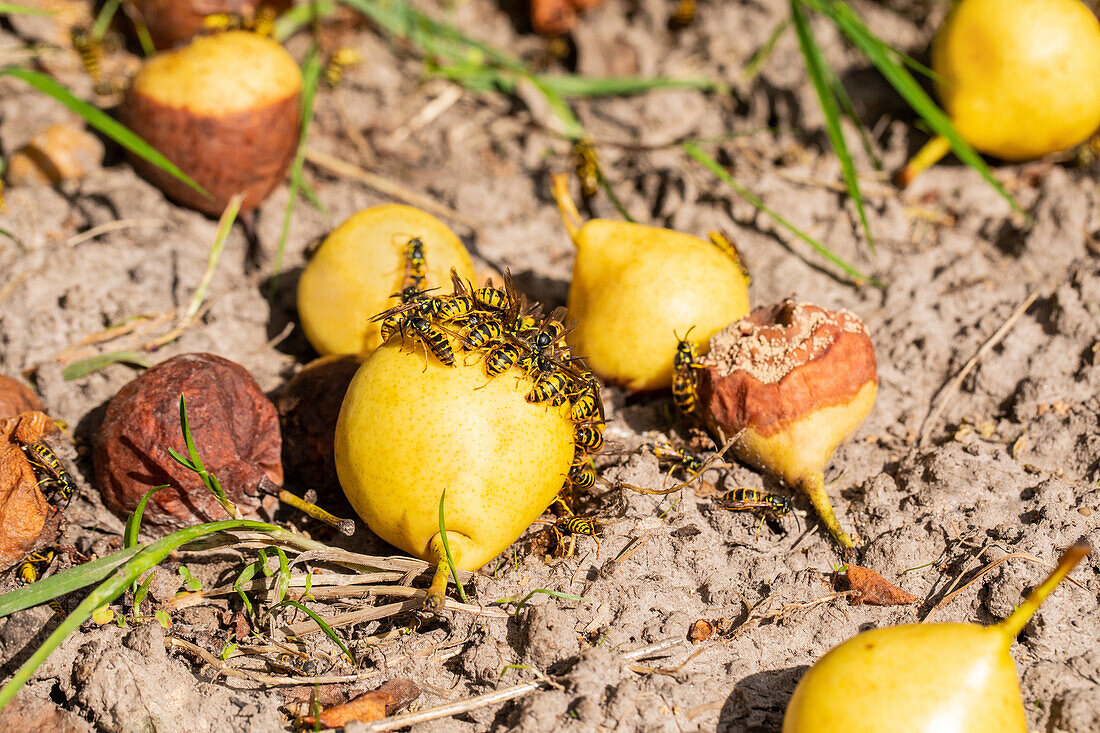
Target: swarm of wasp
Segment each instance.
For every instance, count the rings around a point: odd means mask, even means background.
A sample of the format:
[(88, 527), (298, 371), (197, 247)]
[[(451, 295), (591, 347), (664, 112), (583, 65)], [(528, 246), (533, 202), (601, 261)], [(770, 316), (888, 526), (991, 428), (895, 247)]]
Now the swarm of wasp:
[[(403, 245), (404, 266), (398, 292), (391, 296), (400, 302), (373, 318), (380, 322), (384, 342), (396, 337), (416, 343), (445, 365), (454, 366), (456, 354), (480, 354), (486, 375), (496, 379), (515, 367), (534, 383), (526, 397), (529, 403), (547, 403), (558, 408), (567, 405), (574, 428), (574, 462), (562, 485), (562, 502), (567, 508), (573, 490), (591, 488), (597, 479), (590, 457), (603, 446), (604, 416), (599, 384), (580, 358), (572, 356), (564, 339), (570, 329), (565, 323), (565, 308), (558, 307), (545, 316), (539, 306), (532, 306), (517, 292), (510, 275), (505, 274), (502, 287), (495, 287), (491, 280), (484, 287), (475, 287), (452, 271), (452, 294), (439, 294), (429, 286), (423, 245), (419, 238), (411, 237)], [(571, 526), (557, 529), (560, 533), (596, 535), (594, 520), (570, 516)]]

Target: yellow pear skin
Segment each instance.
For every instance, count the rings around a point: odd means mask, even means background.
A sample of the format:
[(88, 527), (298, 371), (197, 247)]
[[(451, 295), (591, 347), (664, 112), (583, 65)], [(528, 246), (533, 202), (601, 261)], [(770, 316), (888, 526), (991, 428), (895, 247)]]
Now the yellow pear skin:
[(670, 387), (677, 342), (692, 328), (691, 340), (701, 344), (726, 325), (749, 312), (748, 284), (739, 264), (709, 242), (681, 232), (625, 222), (596, 219), (587, 222), (573, 234), (577, 252), (568, 300), (569, 316), (579, 321), (568, 338), (576, 353), (582, 356), (597, 375), (636, 391), (663, 389)]
[(404, 249), (410, 239), (418, 238), (423, 242), (428, 278), (426, 288), (450, 287), (450, 271), (453, 267), (464, 280), (475, 279), (471, 258), (459, 238), (434, 216), (410, 206), (391, 204), (364, 209), (346, 220), (327, 237), (303, 271), (297, 290), (298, 311), (303, 330), (311, 344), (321, 355), (340, 353), (367, 354), (381, 344), (380, 324), (369, 320), (376, 314), (398, 302), (390, 297), (402, 289), (405, 267)]
[(1100, 22), (1081, 0), (963, 0), (954, 6), (935, 38), (932, 49), (932, 67), (938, 76), (936, 87), (942, 103), (962, 137), (980, 151), (1011, 161), (1026, 160), (1069, 148), (1086, 140), (1100, 125)]
[(784, 718), (782, 733), (1027, 733), (1027, 721), (1014, 663), (1008, 651), (1013, 641), (1042, 602), (1090, 550), (1083, 544), (1068, 549), (1051, 575), (1003, 622), (989, 627), (960, 623), (909, 624), (866, 631), (834, 648), (810, 668), (795, 689)]
[(553, 502), (569, 471), (574, 451), (573, 425), (567, 407), (525, 401), (533, 383), (515, 367), (497, 377), (487, 377), (480, 356), (456, 354), (455, 367), (445, 366), (411, 341), (404, 347), (395, 340), (375, 351), (358, 370), (349, 387), (340, 412), (335, 435), (335, 459), (340, 482), (353, 507), (375, 534), (395, 546), (430, 562), (439, 562), (439, 501), (446, 489), (444, 510), (448, 541), (458, 569), (475, 570), (509, 546)]

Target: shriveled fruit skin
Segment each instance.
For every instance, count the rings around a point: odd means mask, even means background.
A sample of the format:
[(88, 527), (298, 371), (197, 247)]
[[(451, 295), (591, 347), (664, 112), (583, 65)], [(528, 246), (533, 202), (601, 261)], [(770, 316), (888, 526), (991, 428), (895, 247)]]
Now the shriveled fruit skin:
[(370, 321), (371, 317), (398, 302), (392, 295), (401, 289), (405, 265), (404, 249), (410, 239), (417, 237), (423, 241), (427, 273), (427, 287), (450, 291), (450, 271), (453, 266), (462, 279), (474, 281), (475, 275), (470, 256), (459, 238), (436, 217), (413, 207), (395, 204), (366, 208), (353, 215), (333, 231), (316, 251), (299, 280), (297, 295), (298, 310), (303, 329), (311, 344), (322, 355), (340, 353), (368, 353), (381, 344), (380, 323)]
[(428, 545), (439, 531), (438, 510), (441, 493), (446, 489), (445, 514), (447, 534), (459, 568), (473, 571), (504, 550), (544, 511), (557, 494), (569, 470), (573, 455), (573, 426), (566, 407), (525, 401), (533, 383), (514, 368), (496, 378), (487, 377), (479, 356), (457, 356), (455, 367), (447, 367), (421, 350), (390, 343), (377, 349), (365, 362), (350, 384), (336, 428), (335, 453), (338, 474), (347, 498), (372, 531), (387, 542), (418, 557), (434, 562)]
[(46, 414), (35, 410), (29, 410), (0, 421), (0, 572), (18, 562), (39, 540), (46, 526), (51, 510), (39, 487), (38, 478), (22, 447), (58, 430)]
[(932, 66), (937, 75), (936, 86), (939, 97), (962, 137), (982, 152), (1013, 161), (1043, 156), (1081, 143), (1100, 126), (1100, 23), (1081, 0), (964, 0), (954, 6), (935, 37), (932, 48)]
[(814, 664), (795, 689), (784, 718), (783, 733), (965, 733), (1027, 733), (1026, 717), (1012, 661), (1002, 632), (995, 627), (983, 627), (972, 624), (913, 624), (869, 630), (837, 646)]
[(578, 250), (568, 300), (569, 317), (579, 321), (567, 338), (577, 354), (585, 357), (595, 374), (636, 391), (662, 389), (670, 386), (677, 343), (692, 328), (690, 339), (699, 344), (729, 323), (749, 312), (748, 283), (739, 265), (709, 242), (681, 232), (624, 222), (591, 219), (576, 233), (574, 240)]
[(162, 170), (133, 155), (133, 165), (143, 176), (178, 202), (211, 215), (221, 214), (232, 195), (243, 192), (242, 210), (256, 207), (283, 179), (296, 150), (299, 133), (301, 73), (293, 58), (276, 42), (241, 30), (200, 38), (178, 50), (161, 53), (146, 62), (133, 81), (120, 107), (120, 119), (208, 191), (209, 198)]
[(263, 478), (280, 486), (283, 480), (278, 413), (249, 373), (240, 365), (212, 354), (196, 353), (176, 356), (152, 368), (124, 386), (110, 402), (96, 440), (94, 459), (97, 486), (108, 509), (123, 519), (130, 516), (143, 494), (158, 485), (170, 485), (151, 496), (144, 512), (143, 531), (158, 535), (198, 523), (227, 518), (227, 514), (196, 473), (176, 463), (168, 452), (169, 447), (186, 456), (178, 408), (181, 393), (185, 396), (189, 425), (199, 453), (207, 470), (218, 478), (227, 495), (247, 515), (259, 506), (258, 487)]

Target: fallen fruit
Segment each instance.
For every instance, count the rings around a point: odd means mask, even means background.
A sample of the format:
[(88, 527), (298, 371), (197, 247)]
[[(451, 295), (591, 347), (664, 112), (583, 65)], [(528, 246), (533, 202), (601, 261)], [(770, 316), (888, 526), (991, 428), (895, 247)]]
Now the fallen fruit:
[(119, 109), (122, 121), (190, 176), (210, 194), (209, 199), (170, 174), (133, 155), (133, 166), (167, 195), (185, 205), (214, 216), (220, 214), (234, 194), (243, 193), (242, 211), (254, 208), (282, 181), (296, 150), (299, 132), (299, 98), (302, 85), (302, 73), (292, 57), (276, 41), (241, 30), (198, 38), (178, 50), (162, 52), (148, 60), (135, 77)]
[[(563, 326), (555, 313), (546, 318), (531, 317), (508, 283), (503, 291), (494, 288), (468, 289), (453, 296), (428, 296), (419, 291), (408, 301), (380, 315), (390, 339), (369, 356), (350, 383), (340, 414), (335, 435), (335, 459), (340, 482), (352, 506), (380, 538), (418, 557), (438, 564), (426, 605), (439, 607), (446, 585), (445, 540), (457, 568), (474, 571), (508, 546), (550, 505), (569, 478), (574, 458), (584, 461), (588, 450), (576, 442), (570, 397), (593, 386), (591, 378), (560, 344)], [(496, 333), (490, 342), (475, 347), (475, 333)], [(464, 328), (447, 314), (464, 310), (463, 321), (477, 320)], [(446, 541), (440, 531), (441, 513), (445, 516)]]
[(254, 18), (262, 8), (277, 14), (291, 7), (291, 0), (205, 0), (201, 3), (190, 0), (131, 0), (130, 4), (135, 15), (135, 21), (140, 22), (146, 27), (155, 47), (159, 50), (173, 47), (186, 42), (206, 28), (205, 17), (222, 14), (234, 14), (249, 19)]
[(698, 371), (699, 410), (704, 421), (723, 442), (744, 430), (732, 449), (739, 458), (805, 491), (830, 533), (845, 548), (854, 548), (854, 542), (839, 525), (825, 490), (823, 470), (837, 445), (855, 430), (871, 410), (877, 391), (877, 374), (874, 347), (862, 322), (850, 311), (831, 311), (790, 299), (759, 309), (726, 327), (711, 339), (710, 352), (699, 361), (706, 367)]
[[(932, 63), (938, 95), (960, 135), (978, 151), (1012, 161), (1025, 160), (1064, 150), (1085, 141), (1100, 125), (1100, 85), (1090, 82), (1100, 77), (1100, 21), (1081, 0), (963, 0), (954, 5), (932, 43)], [(951, 149), (945, 138), (938, 137), (929, 142), (897, 177), (904, 186)]]
[(1027, 733), (1027, 719), (1009, 647), (1039, 606), (1090, 549), (1080, 544), (1066, 551), (1054, 572), (1005, 620), (993, 626), (963, 623), (909, 624), (866, 631), (834, 648), (814, 664), (799, 682), (788, 705), (783, 724), (783, 733), (886, 733), (896, 731), (915, 733)]
[(619, 221), (595, 219), (582, 224), (567, 190), (567, 177), (555, 178), (555, 195), (569, 234), (577, 249), (567, 311), (578, 322), (567, 338), (578, 354), (583, 354), (596, 375), (636, 391), (666, 389), (672, 384), (673, 362), (681, 335), (691, 330), (694, 343), (701, 343), (731, 321), (743, 317), (749, 310), (747, 282), (739, 263), (709, 241), (676, 231)]
[(298, 311), (304, 332), (312, 345), (322, 355), (340, 353), (368, 353), (382, 344), (380, 324), (369, 319), (393, 303), (391, 296), (404, 288), (408, 263), (406, 253), (413, 239), (419, 240), (428, 289), (450, 284), (449, 273), (453, 267), (461, 278), (472, 280), (475, 274), (469, 254), (457, 236), (434, 216), (409, 206), (390, 204), (361, 210), (344, 222), (329, 235), (317, 250), (301, 275), (297, 292)]
[(56, 184), (62, 181), (81, 179), (91, 171), (100, 167), (104, 153), (103, 143), (88, 131), (71, 123), (59, 123), (48, 126), (10, 156), (8, 160), (7, 181), (13, 186)]
[(30, 410), (44, 411), (44, 407), (38, 397), (22, 382), (4, 375), (0, 375), (0, 421)]
[(321, 357), (311, 362), (295, 375), (280, 392), (275, 402), (279, 414), (283, 441), (283, 465), (287, 485), (295, 485), (315, 490), (324, 498), (335, 496), (342, 500), (333, 454), (334, 434), (337, 420), (347, 387), (362, 361), (360, 355), (340, 354)]
[(146, 506), (142, 529), (155, 536), (202, 522), (226, 518), (226, 511), (204, 484), (199, 475), (176, 462), (168, 452), (169, 447), (187, 457), (179, 414), (180, 395), (185, 395), (190, 428), (205, 468), (219, 479), (227, 496), (247, 516), (260, 506), (261, 480), (282, 484), (281, 443), (277, 412), (250, 374), (239, 365), (210, 353), (178, 355), (148, 370), (123, 387), (110, 402), (96, 440), (94, 459), (96, 480), (106, 507), (122, 519), (128, 518), (143, 495), (156, 486), (169, 485), (151, 496)]

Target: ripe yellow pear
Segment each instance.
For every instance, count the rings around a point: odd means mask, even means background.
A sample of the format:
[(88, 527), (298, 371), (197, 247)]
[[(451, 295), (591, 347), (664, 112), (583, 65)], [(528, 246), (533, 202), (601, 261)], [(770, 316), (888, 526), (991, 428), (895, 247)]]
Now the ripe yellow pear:
[(784, 718), (783, 733), (1012, 733), (1027, 733), (1027, 722), (1014, 664), (1009, 652), (1012, 642), (1048, 594), (1090, 550), (1085, 545), (1069, 548), (1052, 574), (1005, 620), (988, 628), (975, 624), (949, 623), (910, 624), (867, 631), (839, 645), (822, 657), (803, 677), (792, 696)]
[(710, 242), (677, 231), (619, 221), (596, 219), (582, 224), (561, 178), (555, 180), (555, 195), (577, 252), (567, 306), (570, 317), (578, 320), (568, 339), (577, 354), (583, 356), (595, 374), (635, 391), (662, 389), (671, 386), (674, 358), (679, 338), (691, 331), (691, 340), (700, 345), (729, 323), (749, 312), (748, 280), (739, 263)]
[(449, 287), (452, 267), (463, 279), (474, 280), (474, 270), (469, 254), (457, 236), (434, 216), (410, 206), (390, 204), (360, 210), (326, 237), (303, 272), (297, 290), (298, 311), (303, 330), (313, 347), (322, 355), (337, 353), (368, 353), (381, 344), (380, 324), (369, 319), (393, 303), (391, 296), (402, 289), (406, 264), (405, 251), (410, 239), (421, 239), (427, 271), (427, 288)]
[[(481, 354), (455, 354), (455, 366), (447, 366), (412, 341), (395, 339), (375, 351), (359, 369), (347, 390), (335, 431), (335, 459), (340, 483), (355, 510), (379, 537), (413, 555), (444, 566), (439, 529), (439, 502), (446, 489), (444, 512), (448, 541), (457, 568), (475, 570), (510, 545), (553, 501), (568, 474), (574, 454), (574, 424), (569, 417), (569, 405), (553, 406), (548, 402), (530, 403), (526, 398), (534, 383), (515, 366), (497, 377), (487, 377)], [(445, 586), (445, 574), (437, 597)]]
[[(1081, 0), (962, 0), (954, 6), (937, 33), (932, 46), (932, 69), (938, 76), (935, 86), (944, 108), (962, 137), (980, 152), (1011, 161), (1031, 159), (1070, 148), (1086, 140), (1100, 125), (1100, 22)], [(905, 183), (951, 149), (944, 138), (934, 138), (899, 176)]]

